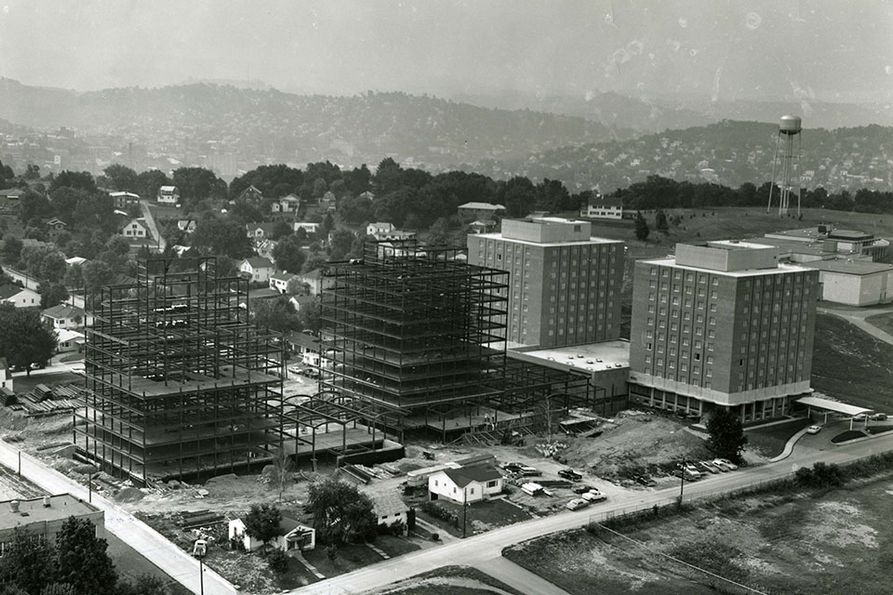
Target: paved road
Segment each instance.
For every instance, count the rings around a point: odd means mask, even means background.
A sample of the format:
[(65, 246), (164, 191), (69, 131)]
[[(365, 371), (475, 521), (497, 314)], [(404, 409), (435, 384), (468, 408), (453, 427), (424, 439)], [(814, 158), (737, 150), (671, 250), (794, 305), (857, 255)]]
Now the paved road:
[[(105, 511), (105, 528), (144, 556), (193, 593), (201, 593), (198, 561), (190, 556), (145, 524), (103, 497), (93, 494), (92, 503)], [(22, 475), (51, 494), (69, 493), (84, 500), (88, 499), (87, 489), (28, 455), (22, 453)], [(229, 582), (215, 572), (205, 567), (204, 578), (204, 594), (209, 595), (234, 595), (238, 592)], [(18, 468), (18, 449), (0, 440), (0, 464), (14, 470)]]
[[(415, 552), (325, 580), (291, 592), (297, 594), (313, 593), (326, 594), (361, 593), (447, 565), (471, 565), (486, 571), (493, 561), (500, 560), (502, 548), (551, 533), (582, 527), (592, 521), (603, 521), (607, 516), (644, 508), (670, 501), (679, 494), (678, 486), (649, 492), (621, 501), (609, 501), (578, 512), (565, 512), (497, 529), (451, 544)], [(873, 454), (893, 450), (893, 435), (884, 434), (868, 440), (845, 446), (831, 446), (822, 441), (797, 447), (791, 456), (780, 462), (714, 476), (685, 486), (685, 499), (712, 496), (749, 487), (784, 477), (803, 466), (811, 466), (814, 462), (842, 463)], [(524, 573), (518, 572), (522, 581)], [(537, 592), (527, 588), (525, 592)]]

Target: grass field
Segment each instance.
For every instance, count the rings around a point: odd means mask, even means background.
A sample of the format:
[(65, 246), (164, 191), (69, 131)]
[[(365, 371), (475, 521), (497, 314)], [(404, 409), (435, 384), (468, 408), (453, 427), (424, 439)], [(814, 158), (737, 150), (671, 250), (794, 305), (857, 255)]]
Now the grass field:
[(740, 592), (734, 588), (658, 554), (666, 554), (767, 593), (796, 593), (833, 594), (857, 591), (864, 593), (890, 593), (889, 565), (893, 560), (893, 524), (887, 522), (893, 512), (893, 474), (889, 473), (825, 493), (764, 495), (704, 505), (669, 518), (647, 521), (619, 530), (625, 536), (640, 542), (636, 543), (602, 530), (578, 530), (549, 536), (506, 549), (503, 555), (573, 594), (600, 592), (653, 594), (673, 592), (693, 593)]
[(893, 335), (893, 312), (890, 313), (880, 314), (865, 318), (865, 321), (874, 326), (892, 335)]
[(787, 441), (795, 434), (812, 423), (810, 419), (799, 419), (784, 423), (747, 431), (745, 435), (748, 439), (747, 449), (756, 451), (763, 456), (771, 458), (781, 454)]
[(812, 387), (821, 392), (846, 402), (884, 412), (893, 411), (893, 346), (878, 340), (842, 319), (832, 315), (818, 314), (816, 320), (816, 331), (813, 356)]
[(108, 532), (105, 537), (108, 543), (108, 554), (112, 559), (120, 576), (126, 577), (132, 582), (136, 582), (141, 576), (146, 575), (154, 576), (164, 581), (172, 595), (188, 595), (190, 591), (175, 581), (171, 577), (124, 542)]
[(373, 592), (377, 595), (479, 595), (485, 593), (497, 593), (515, 595), (521, 595), (518, 591), (496, 579), (472, 567), (458, 566), (448, 566), (425, 573), (420, 574), (380, 590)]

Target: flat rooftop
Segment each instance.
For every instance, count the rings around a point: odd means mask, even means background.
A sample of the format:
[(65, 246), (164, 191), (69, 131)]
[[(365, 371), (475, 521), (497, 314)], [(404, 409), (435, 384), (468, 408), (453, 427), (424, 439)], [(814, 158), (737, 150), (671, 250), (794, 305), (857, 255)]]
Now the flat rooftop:
[(603, 238), (592, 236), (585, 240), (581, 241), (549, 242), (544, 243), (505, 237), (500, 233), (485, 233), (481, 234), (472, 234), (468, 237), (496, 239), (525, 245), (536, 246), (567, 246), (580, 245), (603, 244), (621, 244), (624, 240), (616, 240)]
[(778, 263), (777, 267), (772, 268), (725, 271), (713, 269), (677, 264), (674, 256), (655, 259), (649, 259), (637, 261), (646, 264), (652, 264), (662, 266), (666, 266), (683, 270), (704, 271), (719, 275), (734, 277), (753, 277), (777, 274), (787, 274), (811, 270), (803, 266), (796, 265), (785, 263)]
[(893, 270), (893, 264), (882, 263), (865, 260), (821, 260), (804, 263), (804, 267), (816, 269), (823, 271), (855, 275), (859, 276), (885, 272)]
[(629, 342), (625, 340), (614, 340), (595, 343), (551, 348), (537, 348), (511, 349), (506, 352), (511, 357), (517, 354), (546, 361), (551, 365), (559, 365), (569, 370), (595, 372), (613, 369), (629, 368)]
[(770, 244), (744, 240), (717, 240), (715, 241), (709, 241), (706, 243), (707, 247), (729, 250), (743, 250), (764, 249), (773, 248), (774, 246)]
[[(99, 512), (98, 508), (69, 494), (48, 496), (49, 506), (44, 506), (44, 498), (39, 498), (28, 500), (17, 500), (0, 502), (0, 529), (8, 529), (16, 527), (26, 526), (36, 523), (64, 519), (70, 516), (79, 516)], [(11, 503), (18, 502), (18, 512), (13, 512)]]

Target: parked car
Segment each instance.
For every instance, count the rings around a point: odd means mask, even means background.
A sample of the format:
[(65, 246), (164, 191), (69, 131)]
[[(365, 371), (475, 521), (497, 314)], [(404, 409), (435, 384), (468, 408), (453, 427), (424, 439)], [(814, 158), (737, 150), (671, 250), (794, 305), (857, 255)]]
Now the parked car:
[(596, 489), (593, 489), (581, 495), (584, 500), (591, 502), (599, 502), (604, 501), (608, 498), (605, 494)]
[(738, 469), (738, 466), (727, 459), (723, 458), (718, 458), (713, 461), (714, 465), (719, 462), (726, 466), (728, 469), (733, 471)]
[(698, 468), (694, 463), (685, 463), (684, 468), (689, 472), (696, 477), (701, 477), (701, 472)]
[(678, 465), (676, 470), (674, 471), (673, 475), (677, 477), (684, 477), (684, 479), (690, 481), (694, 481), (700, 478), (700, 473), (696, 471), (692, 471), (686, 466)]
[(887, 420), (887, 414), (883, 413), (874, 413), (876, 414), (872, 415), (870, 419), (874, 421), (883, 421)]
[(581, 509), (586, 507), (590, 504), (588, 501), (581, 498), (576, 498), (567, 503), (566, 508), (573, 511)]
[(823, 426), (817, 425), (812, 425), (807, 428), (806, 432), (809, 434), (817, 434), (821, 431), (822, 427)]
[(720, 472), (718, 468), (709, 461), (701, 461), (697, 463), (699, 470), (703, 470), (712, 474), (717, 474)]
[(577, 481), (581, 480), (583, 476), (579, 473), (570, 469), (563, 469), (558, 471), (558, 476), (571, 481)]
[(657, 485), (655, 481), (651, 478), (647, 476), (636, 476), (632, 479), (638, 483), (644, 486), (648, 487), (652, 487)]
[(594, 489), (596, 489), (590, 486), (584, 485), (579, 485), (581, 486), (576, 486), (572, 488), (572, 491), (577, 494), (584, 494)]
[(867, 414), (863, 413), (857, 415), (853, 417), (853, 420), (859, 422), (865, 421), (868, 418)]

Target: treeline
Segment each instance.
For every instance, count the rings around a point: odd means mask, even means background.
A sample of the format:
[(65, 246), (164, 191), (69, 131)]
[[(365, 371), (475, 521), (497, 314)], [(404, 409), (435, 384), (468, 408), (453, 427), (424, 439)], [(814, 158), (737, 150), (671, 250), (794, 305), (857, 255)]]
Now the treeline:
[[(633, 184), (626, 188), (615, 191), (611, 196), (622, 199), (625, 210), (640, 210), (729, 206), (736, 207), (764, 206), (768, 204), (771, 186), (768, 182), (758, 187), (751, 183), (746, 183), (736, 188), (710, 183), (694, 183), (674, 180), (658, 176), (649, 176), (646, 181)], [(835, 210), (874, 213), (893, 213), (893, 192), (885, 192), (862, 189), (852, 193), (846, 190), (830, 193), (823, 187), (801, 190), (800, 206), (804, 208), (821, 208)], [(780, 195), (780, 190), (777, 185), (772, 192), (774, 207)]]

